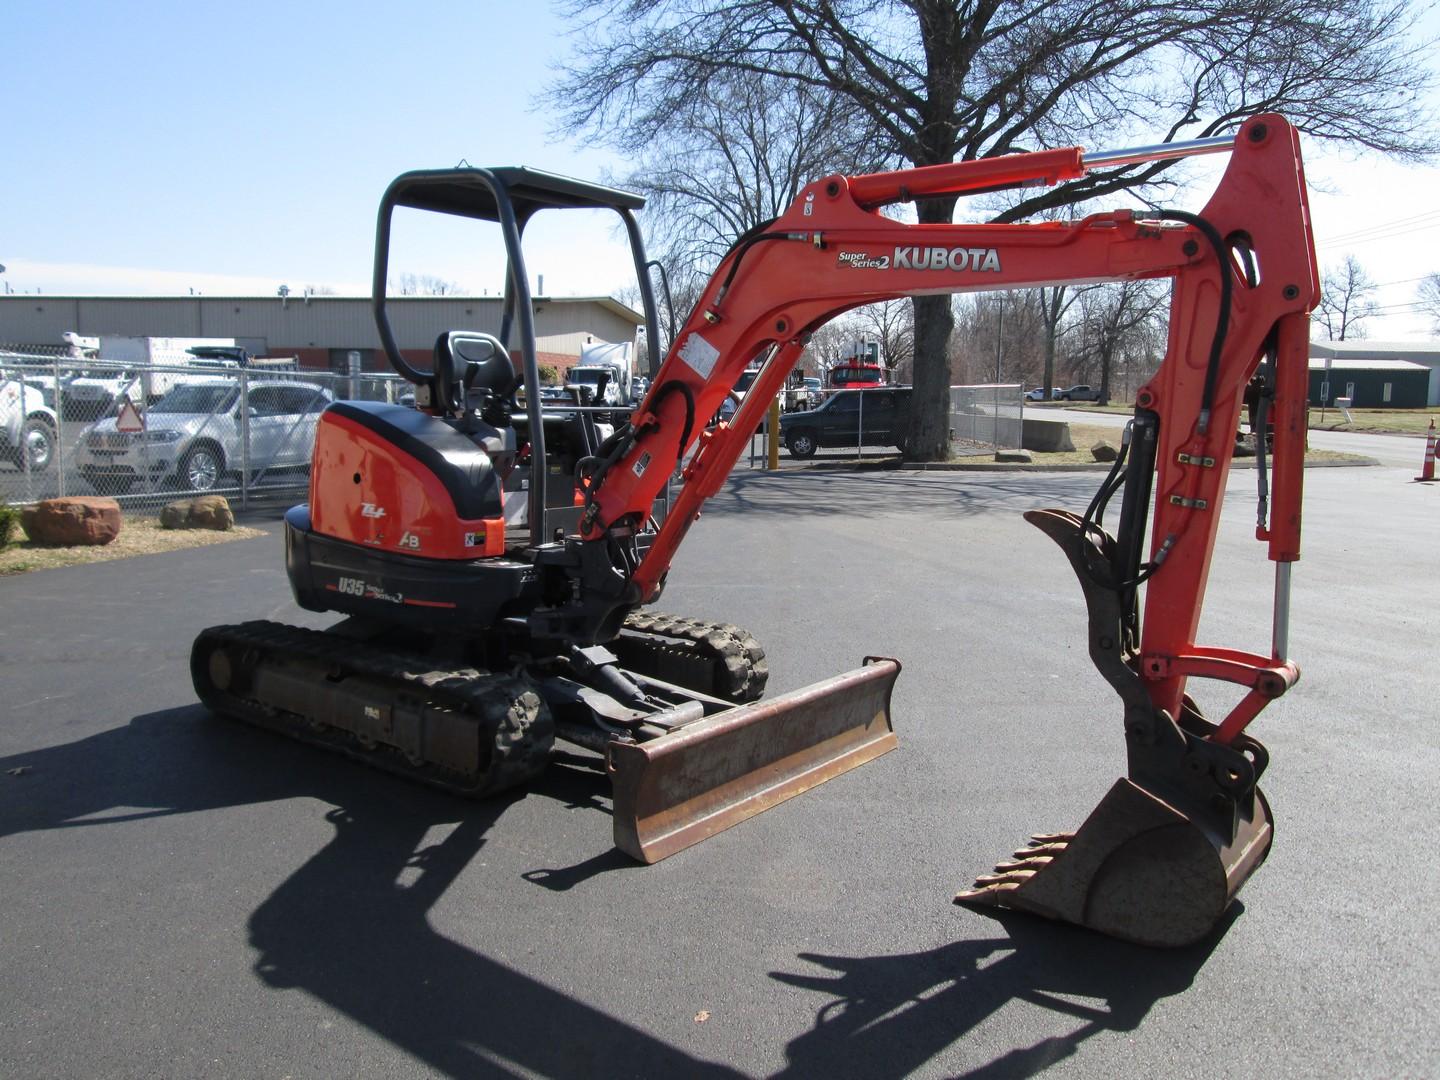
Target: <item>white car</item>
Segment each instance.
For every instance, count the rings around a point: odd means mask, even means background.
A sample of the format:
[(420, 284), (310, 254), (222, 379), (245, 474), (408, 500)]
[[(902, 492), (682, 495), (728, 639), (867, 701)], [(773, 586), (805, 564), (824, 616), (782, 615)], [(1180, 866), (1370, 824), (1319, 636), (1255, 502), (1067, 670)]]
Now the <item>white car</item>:
[(54, 465), (58, 444), (58, 422), (53, 406), (54, 388), (38, 385), (29, 378), (23, 379), (0, 375), (0, 457), (20, 468), (28, 467), (34, 471), (43, 471)]
[[(103, 419), (86, 430), (77, 447), (76, 461), (81, 477), (102, 494), (126, 494), (138, 481), (154, 486), (167, 482), (187, 491), (208, 491), (221, 485), (227, 475), (247, 466), (252, 473), (308, 468), (320, 414), (333, 400), (329, 391), (313, 383), (252, 380), (247, 391), (248, 417), (241, 416), (240, 391), (236, 381), (219, 378), (197, 378), (178, 385), (144, 412), (144, 429), (137, 432), (118, 431), (119, 417)], [(242, 449), (242, 431), (248, 430), (248, 450)]]

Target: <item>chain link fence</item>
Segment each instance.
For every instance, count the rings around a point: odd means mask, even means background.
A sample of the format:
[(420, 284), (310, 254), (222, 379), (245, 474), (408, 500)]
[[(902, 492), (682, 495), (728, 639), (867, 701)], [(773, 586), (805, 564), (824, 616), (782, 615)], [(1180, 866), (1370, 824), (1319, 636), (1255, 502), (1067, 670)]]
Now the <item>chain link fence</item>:
[[(246, 366), (214, 361), (176, 366), (140, 365), (64, 356), (65, 349), (0, 351), (0, 497), (15, 505), (65, 495), (104, 495), (116, 498), (128, 512), (154, 513), (168, 501), (201, 493), (221, 493), (242, 507), (255, 499), (304, 497), (319, 414), (334, 400), (407, 401), (414, 388), (395, 375), (343, 375), (297, 368), (293, 362), (253, 361)], [(780, 442), (791, 460), (896, 454), (904, 445), (911, 387), (839, 390), (783, 390)], [(1024, 389), (1017, 384), (950, 387), (950, 433), (952, 456), (975, 455), (1021, 447)], [(763, 463), (765, 423), (751, 446), (750, 464)]]
[(396, 375), (341, 375), (297, 368), (293, 361), (259, 360), (247, 365), (215, 362), (170, 366), (130, 364), (29, 351), (0, 351), (0, 495), (14, 505), (58, 496), (101, 495), (115, 497), (128, 512), (155, 512), (168, 501), (197, 494), (219, 493), (242, 506), (259, 497), (303, 495), (306, 488), (318, 416), (332, 400), (400, 401), (413, 389)]
[[(792, 459), (882, 456), (902, 452), (908, 423), (912, 387), (886, 386), (861, 389), (788, 389), (781, 391), (780, 443)], [(1022, 446), (1024, 387), (1018, 383), (949, 387), (949, 434), (951, 457), (979, 456), (1003, 449), (1018, 449)], [(751, 441), (749, 460), (751, 467), (764, 464), (767, 418)], [(720, 415), (727, 420), (736, 411), (732, 402)]]
[(1019, 384), (982, 384), (950, 387), (950, 437), (953, 453), (957, 455), (1020, 449), (1022, 445), (1024, 397), (1024, 387)]

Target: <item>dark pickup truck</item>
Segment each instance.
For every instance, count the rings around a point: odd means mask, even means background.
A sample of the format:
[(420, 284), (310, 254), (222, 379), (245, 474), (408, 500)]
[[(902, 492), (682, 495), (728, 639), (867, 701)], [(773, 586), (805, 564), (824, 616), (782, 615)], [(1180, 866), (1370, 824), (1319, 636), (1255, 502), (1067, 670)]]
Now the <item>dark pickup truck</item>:
[(907, 424), (911, 391), (910, 387), (886, 387), (877, 389), (839, 391), (815, 409), (783, 415), (780, 420), (780, 435), (791, 456), (797, 458), (810, 458), (821, 447), (892, 446), (902, 447)]

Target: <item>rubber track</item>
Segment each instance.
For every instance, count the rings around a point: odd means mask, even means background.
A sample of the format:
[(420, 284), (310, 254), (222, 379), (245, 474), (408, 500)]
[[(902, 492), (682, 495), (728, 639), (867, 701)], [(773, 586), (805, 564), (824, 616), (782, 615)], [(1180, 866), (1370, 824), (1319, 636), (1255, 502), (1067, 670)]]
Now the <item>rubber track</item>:
[[(392, 653), (332, 634), (265, 621), (207, 628), (198, 636), (192, 656), (192, 677), (201, 700), (214, 711), (339, 752), (368, 764), (467, 797), (483, 797), (520, 785), (545, 770), (553, 743), (554, 724), (547, 705), (534, 686), (522, 677), (481, 672), (473, 668), (442, 670), (423, 657)], [(349, 731), (331, 727), (316, 728), (308, 719), (252, 699), (233, 696), (213, 686), (199, 654), (203, 643), (207, 659), (211, 644), (231, 645), (242, 651), (256, 650), (278, 659), (305, 658), (350, 675), (358, 675), (392, 684), (397, 693), (410, 693), (432, 708), (466, 714), (491, 736), (492, 754), (488, 769), (479, 774), (463, 774), (434, 763), (413, 764), (396, 748), (381, 744), (366, 750)]]
[[(736, 625), (714, 623), (652, 611), (635, 611), (628, 616), (614, 647), (623, 664), (646, 674), (741, 704), (757, 700), (762, 696), (768, 677), (768, 666), (763, 648), (753, 635)], [(696, 685), (693, 673), (695, 660), (709, 663), (710, 681), (708, 685)], [(623, 630), (648, 637), (625, 636)]]

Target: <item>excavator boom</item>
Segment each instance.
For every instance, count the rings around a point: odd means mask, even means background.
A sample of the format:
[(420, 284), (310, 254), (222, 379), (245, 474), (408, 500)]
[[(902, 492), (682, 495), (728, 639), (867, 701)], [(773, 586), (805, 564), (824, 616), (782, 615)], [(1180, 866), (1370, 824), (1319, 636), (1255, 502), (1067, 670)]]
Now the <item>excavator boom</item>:
[[(1103, 281), (1168, 278), (1172, 286), (1167, 354), (1157, 373), (1137, 394), (1125, 453), (1085, 516), (1043, 511), (1029, 517), (1064, 549), (1083, 586), (1090, 614), (1092, 659), (1123, 700), (1130, 770), (1077, 835), (1047, 840), (958, 898), (963, 902), (1020, 907), (1152, 944), (1181, 944), (1208, 930), (1269, 849), (1272, 820), (1256, 784), (1267, 757), (1244, 732), (1251, 719), (1298, 680), (1298, 669), (1284, 656), (1290, 563), (1298, 558), (1309, 312), (1318, 301), (1318, 283), (1298, 135), (1284, 119), (1267, 114), (1247, 121), (1233, 139), (1092, 156), (1103, 164), (1229, 149), (1229, 166), (1203, 211), (1100, 212), (1072, 222), (964, 225), (899, 223), (877, 209), (898, 200), (1069, 179), (1084, 174), (1088, 156), (1076, 149), (861, 177), (832, 176), (809, 185), (780, 219), (744, 237), (721, 263), (668, 353), (626, 434), (591, 477), (580, 531), (586, 542), (618, 542), (641, 528), (664, 482), (683, 462), (684, 487), (628, 578), (630, 602), (655, 599), (681, 540), (727, 475), (816, 328), (849, 308), (902, 297)], [(1274, 639), (1269, 654), (1203, 645), (1195, 641), (1240, 413), (1247, 394), (1258, 395), (1276, 421), (1273, 477), (1257, 532), (1277, 565)], [(1236, 683), (1248, 692), (1219, 723), (1208, 722), (1185, 691), (1192, 677)], [(702, 429), (740, 373), (759, 362), (760, 372), (732, 422)], [(1124, 489), (1116, 535), (1103, 531), (1096, 511)]]

